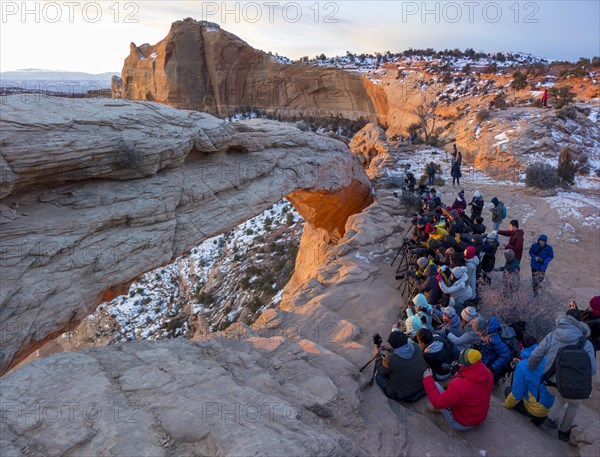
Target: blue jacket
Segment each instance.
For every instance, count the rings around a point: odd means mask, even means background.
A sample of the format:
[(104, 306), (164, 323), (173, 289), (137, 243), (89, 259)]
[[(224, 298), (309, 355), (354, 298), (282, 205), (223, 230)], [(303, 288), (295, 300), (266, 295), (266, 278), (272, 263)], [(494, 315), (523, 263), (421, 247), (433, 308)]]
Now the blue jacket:
[(504, 367), (511, 359), (511, 351), (501, 338), (500, 333), (501, 331), (499, 319), (493, 317), (489, 319), (486, 335), (482, 340), (481, 346), (482, 362), (492, 371), (498, 370)]
[[(529, 357), (534, 350), (538, 347), (538, 343), (533, 346), (523, 349), (520, 354), (522, 360), (518, 364), (514, 372), (512, 390), (512, 394), (518, 402), (520, 400), (528, 401), (530, 397), (529, 392), (533, 398), (537, 398), (540, 380), (544, 372), (544, 367), (546, 362), (545, 357), (535, 370), (530, 370), (527, 366)], [(540, 389), (540, 398), (539, 402), (547, 409), (551, 408), (554, 403), (554, 398), (548, 391), (543, 383)]]
[[(540, 235), (537, 241), (542, 240), (547, 244), (542, 248), (538, 242), (533, 243), (529, 251), (529, 254), (531, 258), (531, 267), (532, 271), (546, 271), (549, 263), (553, 260), (554, 256), (553, 248), (547, 243), (547, 235)], [(538, 257), (543, 261), (539, 262), (534, 259)]]

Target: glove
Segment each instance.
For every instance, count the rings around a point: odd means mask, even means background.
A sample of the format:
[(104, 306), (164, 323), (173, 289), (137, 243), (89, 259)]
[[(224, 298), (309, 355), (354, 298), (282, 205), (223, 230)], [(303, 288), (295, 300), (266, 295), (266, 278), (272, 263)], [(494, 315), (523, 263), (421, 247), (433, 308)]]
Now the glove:
[(544, 260), (539, 257), (537, 257), (536, 256), (535, 261), (539, 263), (544, 263)]
[(441, 274), (439, 274), (436, 276), (436, 280), (439, 282), (443, 281), (442, 280), (442, 278)]

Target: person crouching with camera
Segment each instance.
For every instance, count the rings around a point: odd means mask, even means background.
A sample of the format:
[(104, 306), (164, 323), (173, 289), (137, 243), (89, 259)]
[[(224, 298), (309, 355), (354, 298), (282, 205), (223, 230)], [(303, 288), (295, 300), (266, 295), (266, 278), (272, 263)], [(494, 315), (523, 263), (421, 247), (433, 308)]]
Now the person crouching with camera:
[(459, 431), (469, 430), (481, 424), (487, 417), (494, 380), (492, 373), (481, 361), (482, 356), (480, 352), (474, 349), (464, 349), (459, 356), (459, 371), (451, 380), (446, 390), (434, 380), (432, 370), (428, 369), (424, 372), (422, 382), (424, 386), (429, 400), (435, 412), (440, 412), (452, 428)]
[(406, 333), (399, 331), (391, 331), (387, 341), (381, 345), (382, 357), (376, 360), (377, 373), (374, 379), (388, 397), (397, 401), (406, 402), (414, 402), (425, 396), (425, 390), (421, 381), (427, 365), (418, 346), (410, 341)]

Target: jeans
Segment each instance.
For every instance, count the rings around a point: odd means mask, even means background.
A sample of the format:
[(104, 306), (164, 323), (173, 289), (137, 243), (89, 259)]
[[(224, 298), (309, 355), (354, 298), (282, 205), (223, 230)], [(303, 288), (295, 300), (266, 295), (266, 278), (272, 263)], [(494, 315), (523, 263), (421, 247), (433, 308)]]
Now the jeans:
[(537, 296), (540, 288), (540, 286), (543, 281), (545, 277), (545, 271), (533, 271), (532, 269), (532, 280), (533, 292), (535, 296)]
[[(451, 413), (450, 409), (441, 409), (440, 411), (450, 426), (454, 429), (460, 431), (466, 431), (475, 428), (475, 426), (466, 426), (458, 423)], [(435, 384), (439, 392), (443, 394), (444, 390), (443, 387), (437, 382)]]
[(493, 222), (493, 229), (494, 231), (498, 231), (500, 228), (501, 222)]
[[(566, 433), (570, 431), (573, 425), (574, 420), (582, 400), (578, 400), (564, 399), (560, 394), (556, 388), (552, 386), (547, 387), (549, 393), (555, 397), (555, 402), (548, 416), (549, 419), (556, 422), (559, 426), (559, 431)], [(562, 411), (566, 405), (566, 412)]]
[(434, 185), (435, 181), (435, 175), (430, 175), (428, 181), (429, 186)]

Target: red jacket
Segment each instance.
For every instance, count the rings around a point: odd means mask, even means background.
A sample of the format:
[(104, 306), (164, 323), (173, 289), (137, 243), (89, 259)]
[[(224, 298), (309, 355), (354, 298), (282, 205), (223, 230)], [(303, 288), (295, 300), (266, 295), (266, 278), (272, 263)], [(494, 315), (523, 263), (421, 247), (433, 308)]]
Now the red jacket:
[(447, 389), (442, 393), (438, 391), (434, 379), (430, 376), (423, 379), (423, 383), (428, 397), (435, 409), (449, 409), (457, 422), (465, 426), (478, 426), (487, 418), (493, 384), (493, 375), (483, 363), (479, 361), (473, 365), (461, 368), (459, 372), (450, 382)]
[(516, 260), (521, 261), (522, 257), (524, 241), (524, 230), (518, 229), (513, 232), (509, 230), (499, 230), (498, 235), (509, 236), (510, 238), (508, 243), (505, 247), (505, 249), (510, 249), (514, 252)]

